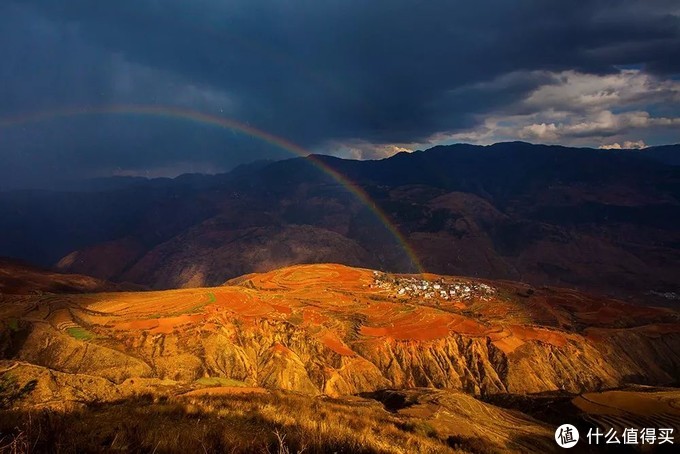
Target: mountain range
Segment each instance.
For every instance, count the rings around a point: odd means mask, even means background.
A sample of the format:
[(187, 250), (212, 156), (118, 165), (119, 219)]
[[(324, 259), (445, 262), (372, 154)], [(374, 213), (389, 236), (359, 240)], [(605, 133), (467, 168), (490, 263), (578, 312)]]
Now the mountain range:
[[(221, 175), (188, 174), (172, 179), (119, 178), (95, 181), (58, 190), (0, 192), (0, 255), (15, 257), (46, 267), (156, 289), (218, 285), (226, 279), (253, 272), (264, 272), (292, 264), (330, 262), (397, 272), (415, 272), (419, 269), (435, 273), (521, 281), (535, 286), (550, 285), (580, 289), (647, 304), (674, 305), (680, 298), (680, 188), (679, 145), (641, 150), (597, 150), (512, 142), (483, 147), (463, 144), (439, 147), (372, 161), (357, 161), (321, 156), (252, 163)], [(402, 240), (407, 242), (420, 263), (416, 266)]]

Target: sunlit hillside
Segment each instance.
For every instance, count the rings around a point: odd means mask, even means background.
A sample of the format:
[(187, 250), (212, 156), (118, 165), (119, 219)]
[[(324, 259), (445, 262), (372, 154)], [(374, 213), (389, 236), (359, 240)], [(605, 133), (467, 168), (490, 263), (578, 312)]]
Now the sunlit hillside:
[[(316, 452), (337, 449), (354, 452), (439, 452), (458, 449), (540, 450), (549, 438), (552, 418), (535, 410), (541, 401), (512, 396), (553, 396), (577, 424), (588, 426), (616, 422), (677, 423), (677, 392), (648, 388), (646, 395), (669, 403), (652, 409), (644, 403), (645, 394), (630, 388), (617, 394), (597, 394), (603, 390), (637, 385), (668, 386), (677, 379), (680, 315), (675, 310), (639, 307), (559, 288), (536, 288), (517, 283), (433, 275), (397, 275), (330, 264), (296, 266), (234, 279), (219, 287), (148, 292), (3, 295), (0, 307), (4, 428), (15, 443), (47, 443), (40, 427), (60, 437), (61, 443), (104, 449), (96, 443), (141, 450), (170, 449), (207, 443), (214, 449), (271, 449), (279, 444), (276, 434), (287, 439), (285, 446)], [(137, 413), (136, 421), (166, 421), (159, 425), (127, 425), (125, 412)], [(175, 427), (177, 439), (161, 436), (163, 424)], [(17, 412), (34, 415), (13, 427)], [(620, 409), (611, 414), (601, 409), (611, 407), (610, 400)], [(84, 439), (87, 430), (95, 430), (93, 440)]]

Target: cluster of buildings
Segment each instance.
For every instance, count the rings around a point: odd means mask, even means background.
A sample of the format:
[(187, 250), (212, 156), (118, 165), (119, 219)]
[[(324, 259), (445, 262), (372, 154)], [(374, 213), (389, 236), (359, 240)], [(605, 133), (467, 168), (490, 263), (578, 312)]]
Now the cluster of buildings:
[(666, 292), (650, 291), (649, 294), (650, 294), (667, 299), (672, 300), (680, 300), (680, 294), (679, 294), (675, 292)]
[(467, 300), (476, 299), (487, 300), (496, 293), (494, 288), (486, 284), (467, 281), (458, 281), (448, 282), (442, 279), (434, 281), (425, 280), (417, 277), (408, 276), (395, 276), (379, 272), (374, 270), (374, 282), (371, 287), (389, 290), (395, 293), (399, 296), (412, 297), (419, 297), (425, 299), (462, 300)]

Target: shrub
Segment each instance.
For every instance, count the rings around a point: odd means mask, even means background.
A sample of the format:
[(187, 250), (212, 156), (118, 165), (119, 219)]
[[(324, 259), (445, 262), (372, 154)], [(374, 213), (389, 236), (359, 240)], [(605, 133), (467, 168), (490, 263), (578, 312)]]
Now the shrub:
[(24, 397), (34, 390), (37, 384), (37, 380), (28, 381), (22, 388), (14, 378), (6, 374), (0, 377), (0, 409), (12, 407), (16, 401)]

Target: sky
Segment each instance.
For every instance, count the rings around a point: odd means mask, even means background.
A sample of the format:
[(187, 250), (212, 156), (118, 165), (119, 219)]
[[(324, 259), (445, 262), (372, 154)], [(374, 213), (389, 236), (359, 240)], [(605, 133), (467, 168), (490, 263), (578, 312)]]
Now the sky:
[(680, 141), (680, 3), (676, 0), (488, 0), (464, 1), (340, 0), (118, 0), (110, 2), (81, 1), (1, 0), (0, 5), (0, 163), (0, 188), (47, 186), (62, 180), (117, 175), (173, 176), (185, 172), (222, 172), (247, 161), (291, 157), (291, 152), (242, 131), (211, 126), (180, 116), (139, 114), (139, 106), (202, 114), (226, 119), (286, 140), (312, 152), (359, 159), (384, 158), (394, 153), (459, 142), (486, 144), (509, 140), (609, 148), (637, 148)]

